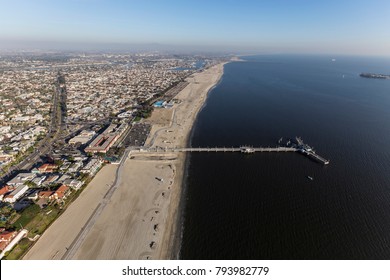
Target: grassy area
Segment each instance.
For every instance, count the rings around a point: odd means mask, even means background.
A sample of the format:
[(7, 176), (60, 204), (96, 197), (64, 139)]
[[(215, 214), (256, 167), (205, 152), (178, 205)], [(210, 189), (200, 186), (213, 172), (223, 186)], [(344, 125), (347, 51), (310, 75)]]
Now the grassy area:
[(28, 248), (34, 243), (26, 238), (24, 238), (7, 254), (6, 255), (5, 259), (8, 260), (17, 260), (21, 258), (28, 249)]
[(29, 230), (29, 236), (33, 238), (37, 234), (41, 235), (47, 228), (58, 216), (59, 215), (61, 210), (60, 211), (57, 207), (51, 206), (49, 206), (35, 216), (26, 227), (27, 230)]
[(35, 204), (32, 204), (32, 205), (26, 208), (20, 213), (20, 217), (13, 223), (13, 226), (18, 230), (20, 230), (23, 226), (23, 228), (33, 220), (40, 211), (41, 210), (39, 206)]
[[(29, 231), (28, 236), (29, 238), (33, 238), (37, 235), (42, 235), (45, 230), (57, 219), (64, 209), (60, 209), (60, 205), (48, 205), (45, 209), (41, 209), (38, 205), (34, 204), (23, 210), (20, 217), (13, 225), (17, 229), (25, 228)], [(20, 259), (34, 243), (27, 238), (23, 238), (19, 243), (12, 251), (7, 254), (6, 259), (13, 260)], [(77, 192), (76, 192), (69, 197), (67, 203), (62, 207), (65, 208), (82, 192), (83, 188)]]
[[(82, 192), (89, 184), (93, 177), (86, 176), (84, 184), (82, 188), (76, 192), (72, 192), (65, 202), (65, 203), (59, 205), (49, 204), (46, 208), (42, 209), (36, 203), (24, 209), (22, 212), (17, 214), (21, 216), (11, 225), (17, 230), (20, 230), (22, 228), (29, 230), (28, 237), (33, 238), (37, 235), (42, 235), (43, 233), (60, 215)], [(6, 255), (6, 259), (14, 260), (22, 258), (22, 257), (32, 245), (34, 243), (27, 238), (25, 238), (19, 242), (19, 244), (15, 246), (13, 250)]]
[[(48, 227), (59, 215), (61, 211), (58, 207), (54, 206), (49, 206), (44, 209), (40, 209), (38, 205), (34, 204), (24, 209), (20, 214), (20, 218), (14, 222), (13, 226), (17, 229), (26, 228), (29, 232), (27, 237), (33, 238), (37, 235), (41, 235)], [(11, 260), (16, 260), (21, 258), (34, 243), (27, 238), (23, 238), (6, 256), (6, 259)]]
[(33, 237), (38, 234), (42, 234), (49, 225), (55, 220), (58, 215), (60, 211), (56, 206), (49, 206), (42, 210), (37, 204), (33, 204), (22, 211), (20, 218), (14, 222), (13, 226), (19, 231), (22, 227), (29, 231), (29, 237)]

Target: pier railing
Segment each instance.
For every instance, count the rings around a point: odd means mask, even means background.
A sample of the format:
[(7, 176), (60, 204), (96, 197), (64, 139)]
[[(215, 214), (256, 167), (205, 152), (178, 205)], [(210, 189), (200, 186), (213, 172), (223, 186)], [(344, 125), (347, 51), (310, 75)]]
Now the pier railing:
[(154, 147), (144, 148), (140, 147), (135, 150), (142, 152), (154, 152), (152, 153), (161, 152), (199, 152), (239, 152), (248, 154), (252, 153), (261, 152), (299, 152), (304, 155), (312, 159), (325, 165), (329, 164), (330, 161), (320, 156), (313, 151), (311, 147), (303, 143), (302, 139), (297, 137), (297, 144), (293, 144), (290, 146), (266, 147), (253, 147), (249, 146), (233, 147), (178, 147)]
[(248, 147), (200, 147), (198, 148), (192, 147), (188, 148), (159, 148), (161, 149), (151, 148), (145, 150), (150, 151), (156, 152), (156, 151), (179, 152), (240, 152), (244, 153), (265, 152), (296, 152), (297, 150), (296, 148), (288, 147), (260, 147), (256, 148)]

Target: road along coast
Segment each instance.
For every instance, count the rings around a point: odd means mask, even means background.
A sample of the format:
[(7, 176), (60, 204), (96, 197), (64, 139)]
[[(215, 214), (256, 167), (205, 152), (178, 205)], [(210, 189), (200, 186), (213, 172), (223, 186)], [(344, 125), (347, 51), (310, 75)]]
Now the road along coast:
[[(92, 194), (83, 196), (83, 200), (79, 199), (48, 229), (30, 251), (26, 254), (25, 259), (169, 259), (174, 255), (173, 250), (179, 216), (179, 206), (181, 197), (186, 157), (185, 153), (144, 153), (140, 151), (132, 151), (124, 156), (123, 162), (119, 167), (119, 172), (113, 167), (104, 167), (92, 182), (94, 187), (86, 187)], [(152, 123), (152, 130), (146, 142), (147, 147), (183, 147), (187, 145), (191, 130), (199, 111), (203, 106), (209, 92), (218, 82), (222, 76), (224, 63), (213, 66), (199, 73), (195, 73), (186, 79), (189, 83), (175, 98), (179, 101), (170, 109), (156, 109), (149, 120), (145, 121)], [(109, 184), (116, 181), (116, 187), (107, 199), (105, 193), (110, 191)], [(77, 209), (90, 209), (81, 215), (77, 213)], [(93, 193), (93, 189), (99, 190), (102, 195), (98, 196)], [(50, 244), (49, 249), (44, 247)]]

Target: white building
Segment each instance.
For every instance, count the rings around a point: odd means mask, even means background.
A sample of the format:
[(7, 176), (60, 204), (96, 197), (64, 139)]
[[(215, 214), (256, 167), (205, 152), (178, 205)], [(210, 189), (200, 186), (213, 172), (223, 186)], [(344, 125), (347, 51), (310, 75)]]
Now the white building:
[(92, 176), (98, 171), (102, 164), (101, 160), (96, 158), (92, 158), (87, 164), (80, 172), (83, 173), (90, 174)]
[(40, 176), (33, 179), (32, 182), (36, 184), (37, 186), (41, 186), (44, 181), (46, 178), (46, 176), (44, 175), (42, 176)]
[(0, 134), (2, 134), (9, 133), (11, 129), (11, 126), (0, 126)]
[(83, 166), (83, 163), (80, 161), (76, 161), (78, 162), (73, 163), (71, 167), (68, 170), (69, 173), (75, 173), (80, 170)]
[(30, 120), (30, 117), (28, 116), (21, 116), (13, 118), (14, 121), (17, 122), (25, 122)]
[(74, 179), (69, 179), (64, 182), (64, 183), (67, 187), (68, 186), (77, 191), (78, 190), (82, 187), (83, 183), (84, 182)]
[(28, 186), (23, 185), (16, 188), (16, 189), (9, 194), (4, 197), (4, 201), (10, 203), (14, 203), (22, 196), (26, 193), (29, 188), (28, 187)]
[(14, 159), (14, 155), (13, 155), (6, 153), (0, 151), (0, 163), (5, 164), (9, 163), (10, 162)]
[(83, 130), (80, 134), (76, 136), (69, 140), (69, 144), (73, 144), (73, 145), (77, 143), (81, 143), (83, 145), (90, 141), (96, 134), (94, 131), (88, 130)]
[(25, 183), (32, 180), (36, 177), (36, 174), (32, 173), (18, 173), (14, 178), (7, 182), (7, 185), (15, 187), (21, 186)]

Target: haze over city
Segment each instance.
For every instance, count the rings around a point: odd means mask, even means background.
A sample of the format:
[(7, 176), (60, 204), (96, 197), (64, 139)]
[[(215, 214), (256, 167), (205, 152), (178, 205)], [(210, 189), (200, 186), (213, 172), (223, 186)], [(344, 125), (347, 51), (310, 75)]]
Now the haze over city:
[(135, 1), (81, 0), (59, 1), (39, 0), (35, 1), (18, 0), (14, 1), (1, 1), (0, 24), (4, 27), (0, 30), (1, 50), (24, 50), (31, 49), (54, 50), (141, 50), (216, 51), (273, 53), (316, 53), (337, 54), (390, 55), (390, 38), (387, 33), (390, 22), (390, 2), (385, 0), (363, 1), (335, 1), (307, 1), (303, 0), (291, 1), (280, 0), (274, 1), (208, 1), (204, 0), (194, 1)]

